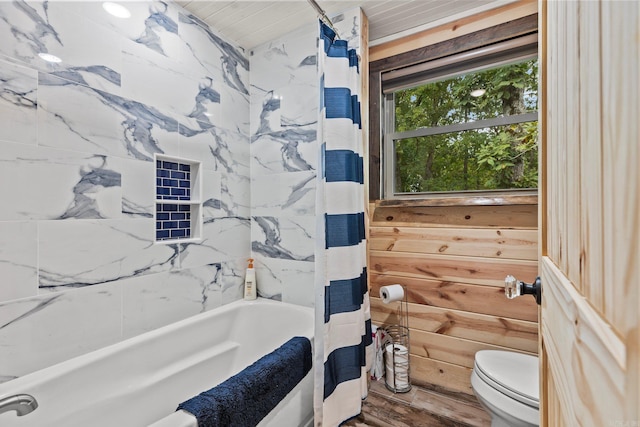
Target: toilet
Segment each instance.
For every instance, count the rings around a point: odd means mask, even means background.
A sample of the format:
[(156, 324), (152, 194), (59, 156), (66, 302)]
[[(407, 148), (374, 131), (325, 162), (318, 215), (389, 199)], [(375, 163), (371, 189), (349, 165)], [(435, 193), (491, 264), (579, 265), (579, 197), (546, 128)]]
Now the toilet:
[(474, 367), (471, 377), (471, 385), (481, 405), (490, 413), (492, 421), (491, 427), (534, 427), (539, 425), (539, 408), (538, 357), (508, 351), (482, 350), (476, 353)]

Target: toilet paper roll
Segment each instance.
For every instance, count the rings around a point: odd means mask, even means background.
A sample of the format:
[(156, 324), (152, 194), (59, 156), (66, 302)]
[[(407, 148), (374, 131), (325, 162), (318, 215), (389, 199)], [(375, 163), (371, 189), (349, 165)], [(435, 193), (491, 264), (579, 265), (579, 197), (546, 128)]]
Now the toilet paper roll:
[(406, 347), (399, 344), (390, 344), (385, 347), (385, 381), (389, 387), (401, 390), (408, 388), (410, 384), (409, 375), (408, 350)]
[(407, 347), (400, 344), (389, 344), (385, 347), (386, 357), (386, 363), (392, 363), (392, 361), (399, 363), (408, 362), (408, 358), (409, 354)]
[(404, 290), (402, 286), (398, 284), (393, 284), (395, 285), (390, 285), (384, 286), (380, 288), (380, 298), (382, 299), (383, 303), (387, 304), (391, 302), (403, 300), (404, 296)]

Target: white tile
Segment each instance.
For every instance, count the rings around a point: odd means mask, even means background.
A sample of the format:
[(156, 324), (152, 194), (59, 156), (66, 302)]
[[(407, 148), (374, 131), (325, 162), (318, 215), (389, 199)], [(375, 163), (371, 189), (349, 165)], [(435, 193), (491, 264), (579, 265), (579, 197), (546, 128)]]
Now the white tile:
[(151, 105), (171, 113), (173, 118), (180, 121), (185, 117), (191, 118), (195, 120), (206, 121), (208, 117), (220, 116), (220, 83), (210, 76), (205, 75), (191, 76), (188, 69), (179, 62), (148, 49), (146, 46), (133, 42), (127, 42), (123, 54), (122, 95), (147, 105)]
[(197, 267), (210, 264), (212, 262), (223, 262), (241, 258), (248, 259), (250, 252), (250, 220), (245, 218), (214, 218), (204, 222), (201, 242), (193, 243), (185, 243), (181, 244), (181, 251), (180, 255), (182, 268), (188, 268)]
[(315, 247), (315, 216), (286, 217), (254, 216), (252, 220), (252, 253), (264, 256), (262, 257), (313, 262)]
[(251, 204), (251, 182), (248, 176), (242, 176), (234, 174), (225, 174), (222, 174), (222, 186), (221, 207), (227, 216), (249, 217), (252, 209)]
[(316, 175), (314, 171), (298, 172), (284, 173), (252, 177), (252, 214), (259, 216), (290, 216), (315, 215), (315, 197)]
[(129, 159), (118, 159), (122, 176), (122, 213), (125, 217), (140, 218), (153, 218), (155, 206), (155, 187), (156, 169), (153, 162)]
[(123, 334), (125, 339), (221, 306), (241, 298), (244, 275), (243, 267), (245, 259), (214, 263), (193, 268), (161, 273), (128, 279), (119, 282), (123, 290)]
[[(52, 73), (69, 80), (114, 93), (118, 93), (120, 85), (120, 64), (121, 40), (116, 34), (104, 27), (97, 26), (56, 2), (0, 2), (0, 14), (6, 18), (0, 21), (0, 54), (22, 62), (41, 71)], [(38, 53), (49, 53), (58, 57), (63, 61), (58, 63), (49, 63), (38, 57)]]
[(206, 170), (203, 173), (203, 190), (202, 194), (203, 210), (203, 220), (207, 221), (213, 218), (219, 218), (225, 216), (225, 212), (221, 207), (221, 189), (222, 173)]
[(182, 135), (181, 144), (181, 157), (192, 159), (202, 162), (203, 168), (228, 174), (233, 174), (245, 176), (249, 176), (249, 141), (248, 137), (236, 132), (219, 128), (211, 127), (210, 129), (193, 132), (189, 132), (185, 127), (181, 131)]
[(0, 275), (2, 279), (0, 283), (0, 301), (4, 301), (37, 295), (38, 290), (37, 275), (37, 222), (0, 222)]
[(258, 254), (256, 256), (256, 280), (258, 292), (260, 296), (284, 301), (306, 306), (313, 306), (314, 302), (314, 274), (315, 266), (314, 262), (289, 260), (268, 258)]
[(123, 220), (44, 221), (40, 223), (39, 255), (40, 259), (39, 284), (41, 290), (56, 290), (87, 286), (180, 268), (177, 244), (154, 244), (155, 236), (155, 225), (153, 219), (129, 219)]
[(123, 290), (123, 337), (128, 338), (152, 330), (197, 314), (203, 310), (207, 288), (215, 275), (214, 268), (208, 276), (193, 269), (159, 273), (127, 279), (120, 282)]
[(0, 220), (117, 218), (121, 217), (121, 176), (116, 161), (103, 155), (93, 155), (18, 144), (0, 143), (0, 182), (0, 198), (12, 202), (0, 204)]
[(252, 137), (251, 148), (251, 172), (253, 176), (258, 176), (277, 173), (315, 170), (317, 166), (317, 161), (319, 154), (316, 125), (298, 126), (288, 127), (276, 132), (270, 132)]
[(206, 69), (206, 74), (219, 79), (228, 86), (242, 93), (248, 94), (249, 62), (243, 50), (231, 44), (197, 18), (180, 13), (179, 18), (179, 34), (185, 40), (189, 40), (191, 58), (183, 58), (184, 61)]
[(292, 84), (312, 84), (317, 81), (317, 70), (316, 63), (317, 47), (316, 43), (317, 37), (317, 27), (308, 26), (253, 49), (253, 53), (251, 57), (251, 85), (266, 90), (280, 89)]
[(37, 71), (5, 62), (0, 61), (0, 140), (35, 145), (37, 141)]
[(112, 30), (120, 36), (137, 43), (149, 50), (179, 61), (185, 48), (178, 35), (178, 12), (180, 8), (174, 4), (161, 1), (151, 0), (153, 1), (128, 1), (123, 4), (131, 13), (130, 17), (126, 19), (117, 18), (105, 12), (102, 6), (102, 2), (61, 2), (61, 6), (81, 15), (98, 24)]
[(133, 158), (150, 161), (155, 153), (164, 153), (170, 155), (179, 155), (179, 145), (178, 122), (167, 114), (154, 107), (132, 101), (122, 97), (76, 84), (41, 73), (39, 77), (39, 100), (38, 115), (39, 141), (41, 145), (69, 150)]
[(282, 275), (282, 263), (277, 259), (264, 257), (259, 254), (251, 254), (254, 259), (254, 263), (256, 275), (256, 283), (258, 296), (281, 301), (284, 285), (281, 277)]
[(0, 349), (0, 376), (9, 377), (17, 377), (119, 341), (121, 337), (121, 290), (119, 284), (107, 284), (84, 289), (43, 295), (11, 301), (0, 304)]

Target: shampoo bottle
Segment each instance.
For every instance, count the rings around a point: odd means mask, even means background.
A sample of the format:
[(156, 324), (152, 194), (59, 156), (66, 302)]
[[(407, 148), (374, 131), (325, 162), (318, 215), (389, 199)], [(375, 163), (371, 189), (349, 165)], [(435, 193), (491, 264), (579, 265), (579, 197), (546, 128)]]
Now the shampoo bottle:
[(255, 270), (253, 266), (253, 259), (248, 259), (249, 262), (248, 267), (246, 270), (246, 273), (244, 285), (244, 300), (255, 300), (257, 296), (256, 287), (255, 274)]

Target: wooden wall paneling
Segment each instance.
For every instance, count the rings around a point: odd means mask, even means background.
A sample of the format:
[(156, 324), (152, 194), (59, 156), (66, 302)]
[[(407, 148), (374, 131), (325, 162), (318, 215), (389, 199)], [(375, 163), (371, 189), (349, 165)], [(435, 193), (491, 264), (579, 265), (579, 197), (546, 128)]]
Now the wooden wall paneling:
[(370, 227), (370, 249), (393, 252), (406, 252), (471, 256), (512, 259), (537, 260), (537, 230), (483, 229), (406, 227)]
[(368, 127), (368, 147), (369, 159), (368, 163), (369, 171), (368, 177), (369, 187), (369, 199), (372, 201), (381, 199), (381, 189), (382, 185), (381, 176), (381, 151), (382, 147), (381, 122), (381, 100), (382, 96), (381, 87), (381, 74), (380, 70), (369, 70), (369, 111), (370, 119)]
[(605, 279), (604, 283), (605, 315), (619, 333), (625, 334), (628, 328), (638, 326), (637, 318), (625, 319), (626, 312), (620, 308), (625, 306), (633, 286), (638, 287), (638, 265), (640, 258), (638, 251), (639, 223), (638, 201), (640, 190), (638, 169), (640, 164), (639, 147), (639, 128), (638, 123), (640, 112), (638, 97), (640, 93), (639, 83), (638, 52), (640, 24), (640, 6), (635, 2), (620, 4), (610, 4), (604, 1), (601, 5), (602, 41), (602, 75), (603, 87), (602, 123), (603, 173), (605, 241), (604, 252)]
[(431, 359), (415, 355), (410, 355), (410, 372), (412, 383), (429, 385), (431, 384), (440, 386), (450, 390), (461, 392), (468, 394), (473, 394), (470, 381), (471, 373), (472, 369), (461, 366)]
[(603, 253), (602, 156), (601, 125), (602, 93), (601, 89), (600, 50), (591, 48), (599, 44), (600, 26), (600, 5), (595, 2), (581, 2), (579, 6), (579, 15), (585, 24), (579, 26), (579, 91), (579, 97), (582, 101), (580, 107), (580, 140), (582, 146), (580, 152), (580, 167), (581, 229), (581, 247), (579, 252), (582, 273), (580, 279), (582, 292), (600, 312), (604, 312), (603, 289), (603, 271), (602, 267)]
[(565, 71), (567, 75), (566, 80), (567, 101), (566, 112), (566, 149), (567, 169), (574, 172), (565, 174), (567, 186), (565, 195), (566, 205), (566, 273), (571, 282), (582, 291), (580, 256), (581, 244), (581, 228), (580, 221), (582, 204), (580, 187), (581, 183), (580, 178), (580, 146), (582, 137), (579, 126), (579, 120), (582, 102), (580, 95), (579, 77), (580, 73), (578, 36), (580, 27), (578, 23), (580, 2), (565, 2), (566, 40), (564, 44), (566, 63)]
[[(516, 349), (532, 353), (537, 352), (537, 324), (533, 322), (498, 317), (416, 304), (409, 304), (409, 328), (435, 333)], [(372, 320), (377, 324), (398, 324), (397, 308), (390, 304), (385, 304), (378, 298), (371, 298)]]
[(548, 382), (548, 395), (546, 399), (547, 405), (545, 408), (548, 414), (548, 426), (552, 427), (559, 426), (568, 426), (570, 425), (565, 418), (560, 402), (553, 375), (549, 369), (547, 378)]
[(550, 258), (543, 257), (541, 264), (543, 277), (546, 283), (543, 304), (542, 327), (550, 370), (557, 389), (557, 399), (563, 409), (567, 425), (596, 426), (606, 426), (609, 421), (621, 419), (624, 409), (622, 405), (625, 385), (625, 345), (611, 328), (579, 293), (558, 268)]
[(391, 207), (377, 206), (373, 214), (372, 226), (405, 226), (410, 227), (423, 224), (433, 227), (466, 227), (507, 228), (522, 228), (537, 229), (537, 205), (515, 205), (513, 206), (441, 206), (435, 207), (413, 206)]
[(601, 2), (602, 41), (602, 130), (604, 213), (604, 285), (605, 316), (625, 341), (627, 362), (627, 381), (625, 391), (625, 420), (637, 423), (640, 418), (640, 393), (639, 389), (640, 375), (640, 318), (639, 314), (640, 298), (639, 282), (640, 268), (640, 175), (637, 168), (640, 163), (639, 132), (638, 118), (640, 114), (639, 100), (640, 94), (640, 5), (636, 2), (615, 3)]
[[(538, 251), (539, 257), (546, 255), (548, 222), (546, 207), (548, 196), (547, 186), (549, 170), (549, 163), (547, 159), (547, 150), (548, 130), (546, 126), (548, 114), (548, 105), (547, 100), (549, 84), (546, 71), (548, 66), (548, 24), (547, 20), (548, 6), (547, 2), (539, 1), (540, 8), (538, 18), (539, 39), (538, 52), (539, 76), (538, 101), (539, 108), (538, 135), (538, 165), (539, 169), (538, 178), (538, 196), (539, 200), (538, 209)], [(547, 368), (547, 355), (545, 349), (545, 345), (541, 329), (541, 321), (538, 321), (538, 356), (539, 378), (539, 413), (540, 427), (548, 427), (549, 398), (548, 387), (550, 372)], [(542, 306), (537, 306), (538, 319), (541, 319)]]
[(420, 278), (426, 278), (490, 286), (503, 287), (506, 274), (512, 274), (517, 277), (528, 278), (536, 278), (538, 266), (536, 261), (439, 255), (431, 255), (408, 253), (397, 254), (384, 251), (370, 251), (370, 261), (369, 270), (374, 273)]
[[(555, 221), (556, 203), (556, 193), (550, 190), (555, 185), (557, 172), (557, 158), (555, 154), (557, 147), (547, 141), (558, 141), (558, 127), (546, 125), (556, 121), (558, 78), (546, 78), (551, 75), (557, 76), (557, 58), (554, 53), (558, 42), (555, 25), (548, 25), (548, 32), (545, 36), (548, 41), (544, 47), (546, 51), (544, 57), (547, 63), (546, 68), (541, 70), (541, 79), (546, 92), (542, 95), (549, 101), (544, 104), (546, 111), (545, 118), (547, 122), (542, 125), (543, 146), (544, 160), (548, 174), (543, 177), (544, 183), (543, 191), (547, 192), (543, 205), (545, 209), (545, 226), (546, 244), (542, 249), (541, 253), (553, 259), (558, 259), (557, 242), (557, 221)], [(547, 16), (541, 19), (546, 22), (555, 23), (556, 9), (549, 6)]]
[[(416, 355), (457, 365), (473, 368), (475, 353), (481, 350), (491, 350), (514, 351), (516, 350), (504, 347), (466, 339), (456, 338), (441, 334), (427, 332), (415, 329), (411, 329), (410, 333), (411, 341), (411, 353)], [(535, 353), (520, 351), (519, 352), (535, 355)]]
[(475, 32), (537, 13), (537, 5), (535, 0), (526, 0), (514, 3), (470, 17), (465, 18), (431, 29), (423, 31), (407, 37), (371, 47), (370, 52), (371, 61), (375, 61), (445, 41)]
[(444, 308), (515, 319), (537, 322), (538, 314), (534, 298), (530, 297), (517, 298), (512, 300), (506, 299), (503, 288), (418, 278), (410, 278), (392, 275), (370, 274), (371, 287), (370, 291), (372, 296), (379, 297), (379, 287), (394, 284), (400, 284), (406, 286), (408, 302)]
[(438, 42), (427, 42), (423, 38), (419, 47), (413, 47), (396, 56), (372, 57), (369, 72), (370, 100), (369, 168), (370, 197), (368, 253), (372, 321), (377, 324), (398, 324), (396, 307), (383, 304), (377, 296), (381, 285), (399, 283), (407, 286), (412, 340), (411, 371), (414, 383), (428, 383), (471, 394), (470, 377), (475, 351), (492, 347), (536, 354), (538, 347), (537, 310), (533, 298), (506, 299), (503, 289), (505, 274), (513, 274), (528, 282), (537, 275), (537, 196), (519, 195), (508, 200), (501, 196), (433, 200), (380, 200), (380, 72), (435, 58), (535, 31), (537, 27), (536, 5), (534, 1), (527, 0), (506, 6), (520, 9), (521, 16), (495, 14), (491, 25), (474, 18), (479, 27), (465, 36), (457, 37), (461, 32), (451, 33)]
[[(362, 147), (363, 151), (363, 176), (367, 177), (369, 173), (369, 119), (369, 58), (369, 51), (368, 47), (369, 39), (369, 25), (368, 18), (360, 8), (361, 27), (360, 32), (360, 44), (361, 48), (359, 53), (360, 57), (360, 76), (361, 80), (360, 93)], [(370, 184), (368, 179), (364, 179), (364, 199), (366, 213), (365, 222), (366, 230), (368, 230), (369, 189)]]
[(556, 180), (553, 184), (555, 190), (557, 205), (555, 220), (557, 224), (558, 236), (558, 257), (554, 260), (563, 271), (567, 272), (567, 205), (568, 201), (567, 194), (567, 171), (566, 167), (567, 161), (567, 144), (570, 137), (568, 130), (570, 125), (567, 121), (567, 113), (568, 104), (567, 99), (568, 79), (567, 71), (566, 30), (566, 4), (562, 1), (558, 6), (558, 18), (560, 32), (557, 45), (557, 51), (558, 79), (559, 83), (557, 95), (558, 102), (557, 109), (557, 120), (555, 124), (559, 131), (556, 147), (556, 155), (558, 162)]

